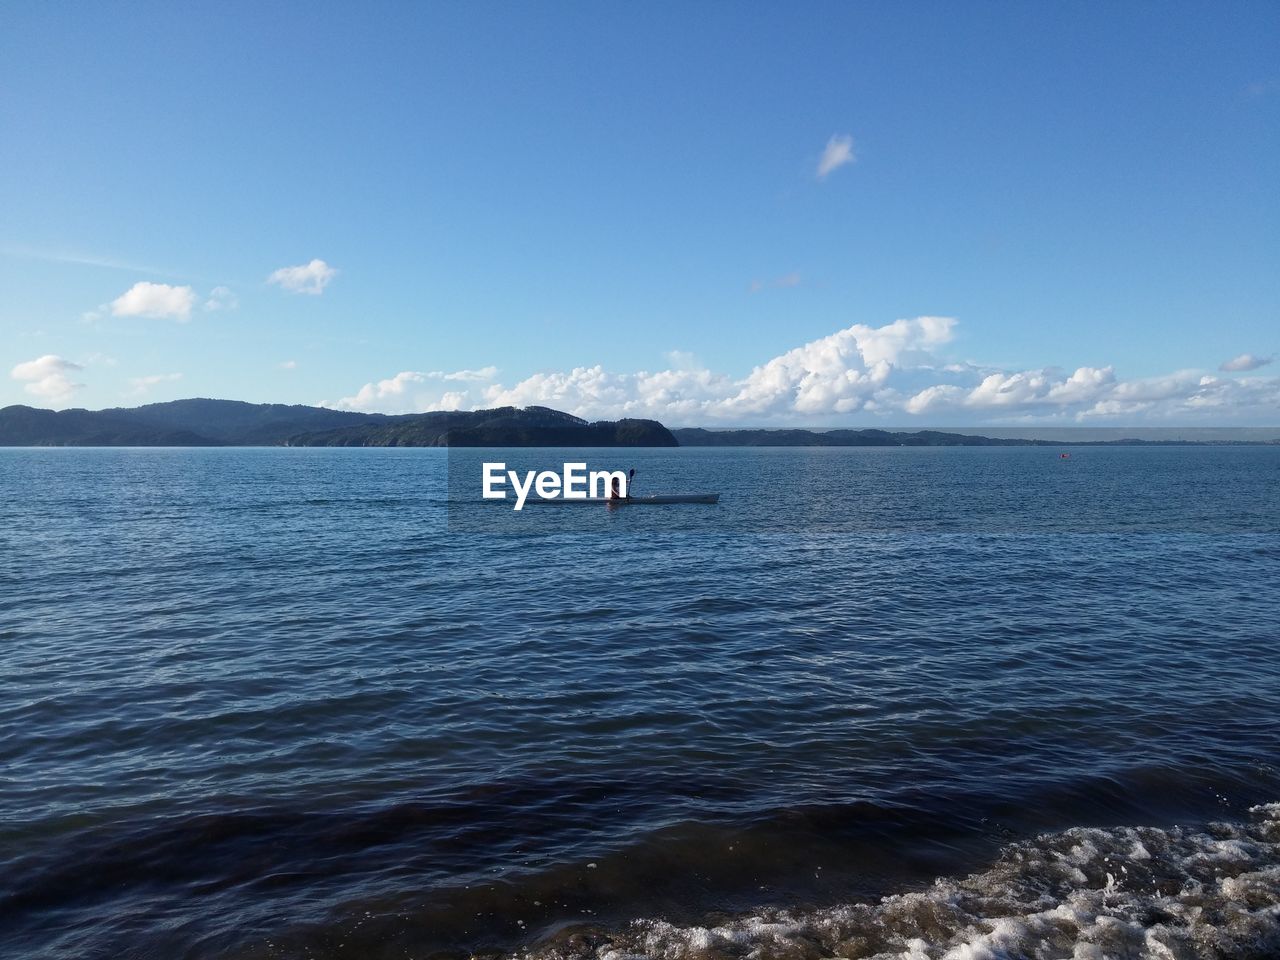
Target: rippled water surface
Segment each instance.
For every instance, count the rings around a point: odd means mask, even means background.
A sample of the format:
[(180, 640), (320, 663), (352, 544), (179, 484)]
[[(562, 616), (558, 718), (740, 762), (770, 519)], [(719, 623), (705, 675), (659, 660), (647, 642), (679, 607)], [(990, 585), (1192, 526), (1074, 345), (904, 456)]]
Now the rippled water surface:
[(3, 450), (0, 458), (0, 955), (69, 958), (427, 957), (530, 952), (552, 956), (933, 956), (1003, 942), (1004, 956), (1057, 956), (1274, 956), (1280, 949), (1279, 815), (1280, 699), (1280, 447), (1076, 448), (1068, 461), (1050, 448), (454, 452), (455, 473), (482, 458), (638, 467), (636, 493), (721, 491), (718, 506), (527, 508), (449, 501), (448, 455), (437, 450)]

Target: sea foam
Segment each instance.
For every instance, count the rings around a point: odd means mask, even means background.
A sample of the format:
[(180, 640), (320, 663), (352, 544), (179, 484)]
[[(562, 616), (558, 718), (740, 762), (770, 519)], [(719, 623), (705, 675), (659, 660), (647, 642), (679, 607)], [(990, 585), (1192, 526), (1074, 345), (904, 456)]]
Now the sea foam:
[(961, 879), (939, 878), (927, 889), (884, 897), (879, 903), (852, 904), (808, 912), (765, 910), (712, 926), (677, 926), (657, 919), (637, 920), (621, 931), (570, 931), (519, 954), (525, 960), (813, 960), (839, 957), (872, 960), (1111, 960), (1116, 957), (1161, 960), (1261, 960), (1280, 956), (1280, 803), (1252, 807), (1245, 823), (1216, 822), (1201, 828), (1076, 828), (1009, 845), (989, 868)]

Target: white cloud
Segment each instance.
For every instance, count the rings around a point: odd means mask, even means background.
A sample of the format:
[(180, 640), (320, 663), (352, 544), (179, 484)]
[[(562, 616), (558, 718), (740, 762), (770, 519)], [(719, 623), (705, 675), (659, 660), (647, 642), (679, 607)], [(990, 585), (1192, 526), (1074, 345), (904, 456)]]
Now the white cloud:
[(24, 391), (52, 403), (59, 404), (68, 401), (84, 384), (74, 382), (71, 375), (84, 368), (80, 365), (56, 355), (50, 354), (15, 365), (11, 371), (11, 378), (24, 382)]
[(682, 421), (731, 419), (757, 421), (784, 419), (800, 414), (822, 417), (861, 410), (880, 411), (889, 401), (889, 375), (896, 365), (911, 367), (932, 359), (929, 349), (950, 341), (955, 320), (941, 317), (917, 317), (875, 328), (858, 324), (775, 357), (740, 379), (712, 372), (684, 353), (668, 357), (672, 369), (654, 372), (612, 373), (600, 366), (578, 367), (566, 372), (540, 372), (509, 386), (494, 382), (497, 372), (494, 368), (450, 374), (404, 371), (391, 378), (366, 384), (356, 394), (333, 403), (338, 408), (403, 412), (430, 410), (443, 399), (430, 391), (414, 389), (435, 380), (468, 381), (466, 407), (537, 404), (558, 407), (586, 416), (652, 416)]
[(304, 265), (285, 267), (275, 270), (268, 278), (267, 282), (276, 284), (287, 290), (297, 293), (315, 295), (319, 295), (339, 272), (321, 259), (314, 259)]
[(997, 411), (1004, 409), (1023, 411), (1038, 408), (1064, 408), (1092, 404), (1112, 391), (1116, 383), (1113, 368), (1082, 367), (1065, 377), (1053, 370), (987, 373), (975, 386), (966, 388), (954, 385), (935, 385), (927, 387), (907, 399), (904, 409), (913, 414), (966, 408)]
[(368, 411), (403, 412), (412, 408), (408, 393), (411, 385), (424, 383), (428, 378), (424, 373), (413, 371), (403, 371), (390, 378), (365, 384), (354, 396), (344, 398), (331, 405), (340, 409), (346, 409)]
[(298, 365), (295, 360), (290, 359), (281, 362), (277, 365), (281, 369), (288, 370), (292, 370), (296, 369)]
[(735, 392), (714, 402), (708, 411), (720, 415), (774, 417), (788, 413), (817, 414), (829, 413), (844, 414), (865, 408), (874, 409), (883, 401), (889, 375), (895, 366), (913, 366), (926, 359), (932, 359), (928, 351), (951, 340), (955, 319), (926, 316), (899, 320), (878, 328), (857, 324), (784, 353), (753, 370), (745, 379), (736, 385)]
[(143, 395), (149, 392), (151, 387), (164, 383), (178, 381), (184, 376), (180, 373), (166, 373), (134, 378), (130, 379), (131, 388), (130, 395)]
[(235, 310), (239, 305), (238, 299), (232, 290), (225, 286), (217, 286), (211, 290), (204, 303), (205, 312), (213, 312)]
[[(513, 383), (498, 382), (496, 369), (425, 373), (406, 370), (386, 380), (372, 382), (332, 406), (392, 413), (502, 406), (547, 405), (589, 418), (654, 417), (669, 424), (782, 425), (846, 425), (853, 422), (958, 424), (1097, 421), (1192, 422), (1206, 418), (1280, 421), (1280, 378), (1224, 378), (1193, 370), (1123, 381), (1112, 366), (1083, 366), (1073, 370), (1000, 370), (942, 356), (953, 342), (957, 323), (949, 317), (920, 316), (875, 327), (856, 324), (773, 357), (739, 378), (711, 371), (689, 354), (676, 351), (667, 355), (667, 370), (618, 373), (599, 365), (536, 373)], [(458, 385), (445, 393), (439, 387), (445, 380)]]
[[(143, 281), (137, 283), (110, 304), (111, 313), (115, 316), (137, 316), (164, 319), (172, 319), (182, 322), (188, 321), (196, 299), (195, 291), (189, 286), (179, 286)], [(96, 316), (86, 315), (86, 319), (96, 319)]]
[(927, 387), (906, 400), (905, 410), (912, 414), (946, 414), (960, 411), (975, 414), (978, 421), (1009, 413), (1026, 419), (1064, 419), (1079, 422), (1110, 418), (1165, 422), (1213, 414), (1228, 418), (1236, 414), (1249, 413), (1273, 416), (1280, 408), (1280, 379), (1227, 380), (1193, 371), (1180, 371), (1160, 376), (1126, 381), (1118, 380), (1112, 368), (1081, 367), (1068, 376), (1052, 370), (990, 374), (973, 387), (946, 385)]
[(817, 179), (824, 179), (831, 173), (840, 167), (855, 162), (856, 158), (854, 153), (852, 137), (848, 135), (833, 135), (826, 144), (818, 163), (816, 173)]
[(1271, 356), (1261, 357), (1248, 353), (1244, 353), (1237, 356), (1220, 364), (1218, 370), (1226, 372), (1244, 372), (1254, 370), (1271, 363), (1275, 358)]
[(494, 365), (482, 368), (451, 371), (403, 371), (390, 378), (365, 384), (355, 395), (322, 405), (342, 409), (394, 413), (449, 409), (460, 409), (470, 396), (467, 389), (437, 393), (438, 389), (417, 389), (421, 386), (446, 382), (479, 384), (490, 382), (497, 376), (498, 370)]
[(936, 410), (946, 409), (962, 403), (965, 391), (962, 387), (949, 384), (937, 384), (926, 387), (905, 400), (903, 407), (908, 414), (917, 415)]
[(425, 378), (452, 381), (489, 381), (495, 378), (498, 371), (496, 366), (488, 366), (480, 369), (465, 369), (451, 372), (435, 371), (425, 374)]

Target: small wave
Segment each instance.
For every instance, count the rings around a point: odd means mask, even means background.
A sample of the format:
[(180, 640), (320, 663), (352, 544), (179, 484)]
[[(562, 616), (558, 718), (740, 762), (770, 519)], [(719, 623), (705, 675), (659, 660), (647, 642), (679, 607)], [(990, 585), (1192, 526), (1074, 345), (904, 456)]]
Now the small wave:
[(874, 904), (855, 904), (806, 912), (771, 910), (707, 926), (678, 926), (659, 920), (638, 920), (622, 931), (571, 929), (515, 955), (521, 960), (823, 960), (833, 957), (867, 960), (1012, 960), (1027, 958), (1191, 960), (1260, 960), (1280, 956), (1280, 802), (1251, 808), (1248, 823), (1213, 823), (1204, 828), (1076, 828), (1009, 845), (991, 868), (962, 879), (938, 879), (926, 890), (889, 896)]

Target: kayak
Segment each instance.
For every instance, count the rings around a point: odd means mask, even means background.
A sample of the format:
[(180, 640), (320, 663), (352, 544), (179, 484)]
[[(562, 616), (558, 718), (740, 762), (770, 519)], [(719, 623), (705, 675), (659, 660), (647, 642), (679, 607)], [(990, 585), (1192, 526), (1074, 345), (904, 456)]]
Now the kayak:
[(621, 499), (601, 498), (585, 498), (575, 499), (553, 498), (542, 499), (530, 498), (525, 501), (525, 505), (540, 504), (546, 505), (555, 504), (571, 504), (648, 505), (688, 504), (692, 503), (713, 504), (718, 503), (719, 493), (707, 493), (703, 494), (661, 495), (635, 496)]

